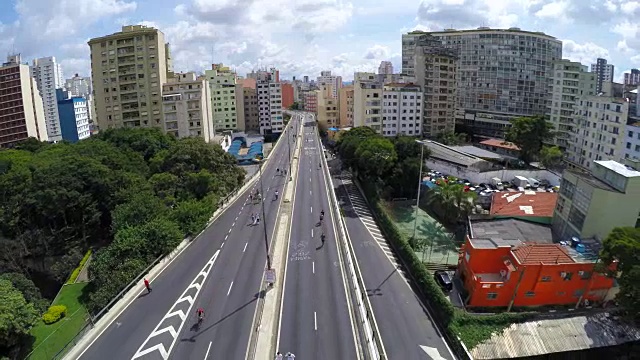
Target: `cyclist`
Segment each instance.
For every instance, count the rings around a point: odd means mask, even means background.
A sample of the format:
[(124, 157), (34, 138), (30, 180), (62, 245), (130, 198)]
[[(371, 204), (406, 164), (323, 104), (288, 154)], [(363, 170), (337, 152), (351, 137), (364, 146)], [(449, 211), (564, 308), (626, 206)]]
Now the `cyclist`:
[(280, 172), (280, 170), (278, 167), (276, 170), (277, 174), (281, 173)]
[(279, 194), (278, 190), (275, 190), (275, 198), (277, 201)]
[(320, 220), (322, 221), (324, 217), (324, 210), (321, 210), (320, 215)]
[(198, 317), (198, 324), (201, 324), (205, 314), (203, 309), (202, 308), (198, 308), (196, 312), (196, 313)]
[(321, 241), (324, 245), (325, 241), (325, 234), (323, 231), (321, 234)]

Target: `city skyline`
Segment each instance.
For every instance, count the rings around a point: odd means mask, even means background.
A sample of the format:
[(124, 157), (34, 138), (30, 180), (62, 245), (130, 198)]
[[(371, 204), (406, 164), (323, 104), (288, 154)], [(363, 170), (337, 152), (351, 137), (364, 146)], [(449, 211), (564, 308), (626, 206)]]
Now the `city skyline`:
[[(4, 3), (0, 7), (0, 53), (20, 53), (26, 62), (38, 57), (54, 56), (59, 59), (66, 74), (90, 75), (88, 39), (117, 31), (123, 24), (143, 24), (153, 26), (164, 32), (171, 47), (175, 69), (179, 71), (203, 71), (212, 63), (225, 63), (242, 75), (260, 67), (277, 67), (285, 79), (305, 75), (313, 77), (322, 70), (330, 70), (350, 82), (355, 71), (376, 71), (382, 59), (391, 61), (395, 69), (401, 69), (401, 34), (416, 29), (437, 31), (445, 28), (472, 29), (482, 26), (505, 28), (516, 26), (524, 30), (544, 32), (563, 41), (563, 58), (589, 65), (601, 56), (616, 66), (614, 81), (622, 82), (624, 72), (640, 65), (640, 44), (633, 38), (637, 27), (632, 21), (638, 10), (630, 3), (614, 0), (601, 4), (597, 2), (517, 0), (508, 4), (495, 4), (485, 0), (447, 0), (415, 2), (407, 0), (396, 3), (329, 0), (321, 3), (284, 0), (268, 2), (257, 0), (241, 5), (236, 1), (215, 2), (207, 0), (138, 0), (95, 0), (81, 3), (64, 0), (45, 6), (44, 0), (19, 0), (14, 4)], [(593, 32), (595, 26), (606, 31)]]

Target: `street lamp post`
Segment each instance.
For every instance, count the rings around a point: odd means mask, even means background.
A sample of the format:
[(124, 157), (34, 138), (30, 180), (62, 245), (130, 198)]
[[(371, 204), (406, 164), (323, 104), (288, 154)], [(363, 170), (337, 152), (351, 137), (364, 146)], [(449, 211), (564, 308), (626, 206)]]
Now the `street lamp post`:
[(421, 190), (422, 176), (424, 150), (424, 145), (421, 141), (417, 140), (416, 140), (421, 146), (420, 166), (418, 186), (417, 195), (416, 208), (414, 222), (413, 238), (415, 242), (415, 240), (417, 227), (417, 221), (419, 212), (420, 190)]
[(259, 165), (259, 176), (261, 192), (262, 196), (260, 198), (262, 210), (263, 220), (264, 239), (267, 259), (267, 269), (270, 270), (271, 268), (271, 263), (270, 252), (267, 234), (267, 229), (266, 225), (267, 221), (266, 216), (264, 204), (265, 199), (265, 195), (264, 190), (262, 178), (262, 166), (263, 164), (262, 161)]

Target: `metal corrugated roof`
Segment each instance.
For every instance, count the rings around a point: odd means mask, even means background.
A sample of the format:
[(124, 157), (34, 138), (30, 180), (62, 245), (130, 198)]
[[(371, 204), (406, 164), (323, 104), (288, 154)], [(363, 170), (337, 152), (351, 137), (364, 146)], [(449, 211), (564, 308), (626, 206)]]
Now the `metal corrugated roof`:
[(486, 359), (511, 358), (540, 355), (561, 352), (617, 345), (628, 342), (640, 340), (640, 331), (618, 321), (607, 313), (602, 313), (591, 315), (566, 318), (534, 321), (511, 325), (500, 334), (495, 334), (488, 340), (478, 345), (470, 351), (473, 359)]

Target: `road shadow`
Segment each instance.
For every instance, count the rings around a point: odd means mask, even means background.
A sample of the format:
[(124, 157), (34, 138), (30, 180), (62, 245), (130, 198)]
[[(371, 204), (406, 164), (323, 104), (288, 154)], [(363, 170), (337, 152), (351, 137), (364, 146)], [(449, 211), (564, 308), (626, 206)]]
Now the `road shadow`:
[(193, 331), (198, 332), (189, 337), (180, 339), (181, 342), (195, 342), (196, 338), (208, 330), (213, 328), (231, 317), (248, 306), (260, 299), (264, 298), (266, 291), (262, 289), (260, 292), (256, 293), (252, 299), (234, 310), (221, 318), (214, 323), (201, 330), (197, 323), (192, 326)]
[(372, 289), (366, 289), (368, 296), (375, 296), (373, 295), (381, 296), (384, 294), (381, 289), (382, 286), (397, 272), (399, 268), (397, 266), (376, 288)]
[(151, 293), (147, 291), (148, 292), (144, 292), (137, 297), (137, 299), (140, 299), (145, 297), (149, 295)]
[(318, 251), (322, 249), (322, 247), (323, 249), (325, 244), (323, 241), (320, 246), (316, 247), (316, 251)]

